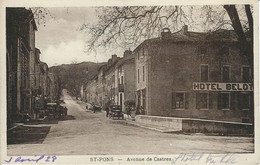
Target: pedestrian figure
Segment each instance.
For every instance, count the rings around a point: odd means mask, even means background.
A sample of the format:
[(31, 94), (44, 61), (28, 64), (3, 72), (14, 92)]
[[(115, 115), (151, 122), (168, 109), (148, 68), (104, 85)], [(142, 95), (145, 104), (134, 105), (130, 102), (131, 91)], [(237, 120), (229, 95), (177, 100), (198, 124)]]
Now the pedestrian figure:
[(64, 112), (65, 116), (67, 116), (67, 112), (68, 110), (66, 106), (65, 105)]
[(109, 112), (110, 100), (106, 103), (105, 107), (106, 115), (107, 118), (109, 116)]
[(128, 118), (129, 118), (129, 115), (131, 118), (131, 108), (128, 104), (126, 107), (126, 110)]
[(106, 117), (108, 117), (109, 113), (109, 107), (107, 106), (105, 110), (106, 110)]
[(94, 114), (95, 112), (95, 106), (94, 102), (92, 102), (93, 112)]
[(140, 111), (141, 115), (144, 115), (145, 114), (143, 106), (140, 106)]

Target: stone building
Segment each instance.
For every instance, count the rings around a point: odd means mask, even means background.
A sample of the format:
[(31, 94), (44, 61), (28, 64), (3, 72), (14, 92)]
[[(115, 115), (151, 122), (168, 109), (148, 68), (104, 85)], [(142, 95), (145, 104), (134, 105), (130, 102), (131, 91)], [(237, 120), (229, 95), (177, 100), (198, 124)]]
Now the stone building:
[(54, 102), (59, 99), (59, 82), (58, 77), (54, 74), (49, 72), (48, 74), (49, 80), (48, 87), (49, 85), (48, 89), (49, 87), (49, 99), (48, 97), (49, 102)]
[(12, 123), (18, 121), (24, 121), (25, 118), (35, 119), (35, 111), (44, 106), (39, 104), (38, 104), (37, 100), (41, 102), (48, 100), (50, 93), (50, 88), (49, 86), (50, 80), (48, 77), (48, 68), (47, 64), (40, 61), (40, 50), (35, 47), (35, 32), (37, 29), (32, 11), (24, 8), (6, 8), (6, 48), (7, 70), (7, 116), (8, 126)]
[(132, 55), (132, 51), (128, 50), (124, 54), (123, 59), (114, 55), (109, 59), (107, 63), (99, 68), (98, 73), (93, 79), (88, 82), (85, 88), (84, 93), (86, 102), (92, 103), (103, 106), (109, 101), (113, 104), (121, 105), (124, 110), (124, 100), (135, 100), (135, 72), (135, 66), (134, 55)]
[(150, 39), (146, 40), (142, 43), (134, 50), (136, 66), (136, 103), (144, 108), (144, 114), (148, 115), (213, 120), (252, 123), (254, 118), (252, 67), (246, 57), (240, 55), (239, 50), (239, 44), (236, 36), (234, 32), (229, 30), (220, 30), (209, 33), (200, 33), (188, 31), (188, 27), (184, 26), (180, 31), (173, 33), (168, 29), (164, 29), (159, 38)]
[(117, 99), (116, 102), (117, 104), (122, 106), (122, 110), (125, 111), (125, 107), (124, 102), (126, 101), (133, 100), (134, 102), (135, 98), (135, 60), (134, 56), (130, 50), (126, 50), (124, 53), (124, 54), (123, 58), (120, 59), (116, 65), (116, 70), (115, 93)]
[(31, 107), (32, 101), (32, 92), (31, 87), (35, 85), (32, 82), (33, 78), (34, 70), (33, 66), (35, 62), (34, 60), (35, 44), (35, 32), (37, 29), (34, 19), (32, 11), (24, 8), (6, 8), (6, 32), (7, 62), (7, 111), (8, 123), (10, 123), (16, 119), (18, 115), (24, 114), (33, 115), (33, 111)]
[(104, 75), (105, 73), (105, 85), (104, 94), (106, 97), (108, 101), (109, 99), (112, 103), (117, 104), (117, 96), (115, 92), (115, 88), (116, 74), (116, 65), (120, 57), (117, 57), (117, 55), (112, 55), (112, 58), (108, 60), (107, 65), (107, 70), (106, 68)]

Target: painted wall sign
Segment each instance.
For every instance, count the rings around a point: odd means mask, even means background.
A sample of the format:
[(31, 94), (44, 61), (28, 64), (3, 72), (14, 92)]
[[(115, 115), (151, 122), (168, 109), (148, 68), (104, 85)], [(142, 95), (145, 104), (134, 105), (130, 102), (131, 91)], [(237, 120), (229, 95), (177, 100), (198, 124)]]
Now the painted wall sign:
[(206, 82), (193, 82), (193, 90), (200, 91), (253, 91), (253, 84), (251, 83), (224, 83)]

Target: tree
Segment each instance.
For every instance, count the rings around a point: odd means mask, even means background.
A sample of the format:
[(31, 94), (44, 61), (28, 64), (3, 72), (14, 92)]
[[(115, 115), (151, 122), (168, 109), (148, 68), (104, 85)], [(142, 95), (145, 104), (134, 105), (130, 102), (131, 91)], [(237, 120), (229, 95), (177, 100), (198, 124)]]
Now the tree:
[(54, 18), (54, 17), (50, 12), (48, 9), (49, 8), (39, 7), (33, 7), (28, 9), (31, 10), (34, 17), (35, 21), (37, 24), (38, 25), (43, 25), (45, 28), (46, 20), (46, 19), (49, 15), (49, 17)]
[[(180, 26), (186, 24), (194, 26), (199, 18), (203, 19), (199, 26), (205, 29), (205, 31), (215, 30), (221, 28), (233, 28), (238, 37), (238, 40), (241, 45), (241, 56), (247, 56), (251, 64), (253, 60), (253, 19), (250, 5), (239, 6), (231, 5), (226, 5), (212, 6), (206, 5), (204, 6), (134, 6), (112, 7), (101, 7), (97, 9), (99, 21), (93, 25), (87, 24), (89, 25), (83, 24), (80, 29), (88, 31), (90, 33), (88, 46), (90, 50), (96, 47), (104, 46), (106, 47), (115, 44), (118, 46), (127, 47), (131, 44), (135, 46), (145, 39), (153, 37), (158, 37), (163, 27), (168, 27), (173, 30), (180, 29)], [(247, 13), (241, 17), (246, 17), (247, 21), (239, 17), (239, 13)], [(249, 33), (251, 40), (248, 44), (246, 34)], [(197, 18), (195, 17), (196, 13), (200, 13)], [(237, 7), (239, 7), (239, 11)]]
[(249, 35), (251, 39), (248, 43), (247, 40), (247, 38), (242, 26), (237, 10), (235, 6), (236, 5), (224, 5), (224, 7), (228, 14), (232, 23), (232, 26), (234, 30), (238, 37), (238, 41), (240, 42), (240, 54), (243, 56), (247, 56), (250, 64), (253, 66), (253, 18), (252, 13), (250, 7), (250, 5), (245, 5), (245, 10), (248, 21), (249, 27)]

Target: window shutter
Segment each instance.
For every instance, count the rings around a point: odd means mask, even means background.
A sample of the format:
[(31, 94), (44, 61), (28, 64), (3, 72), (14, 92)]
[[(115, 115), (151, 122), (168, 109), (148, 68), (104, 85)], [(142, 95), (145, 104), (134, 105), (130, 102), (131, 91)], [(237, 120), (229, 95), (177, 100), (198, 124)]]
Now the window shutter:
[(196, 109), (200, 109), (200, 93), (196, 93)]
[(209, 109), (213, 109), (213, 93), (209, 93)]
[(236, 96), (237, 98), (236, 92), (231, 92), (230, 95), (230, 109), (232, 110), (236, 110), (236, 105), (237, 100)]
[(176, 93), (174, 92), (172, 92), (172, 108), (176, 109), (174, 108), (176, 108), (175, 102), (176, 104)]
[(221, 93), (218, 93), (218, 101), (217, 99), (218, 105), (218, 110), (221, 110), (222, 108), (222, 99), (221, 95), (222, 97)]
[(185, 109), (188, 109), (189, 107), (189, 93), (185, 93)]

